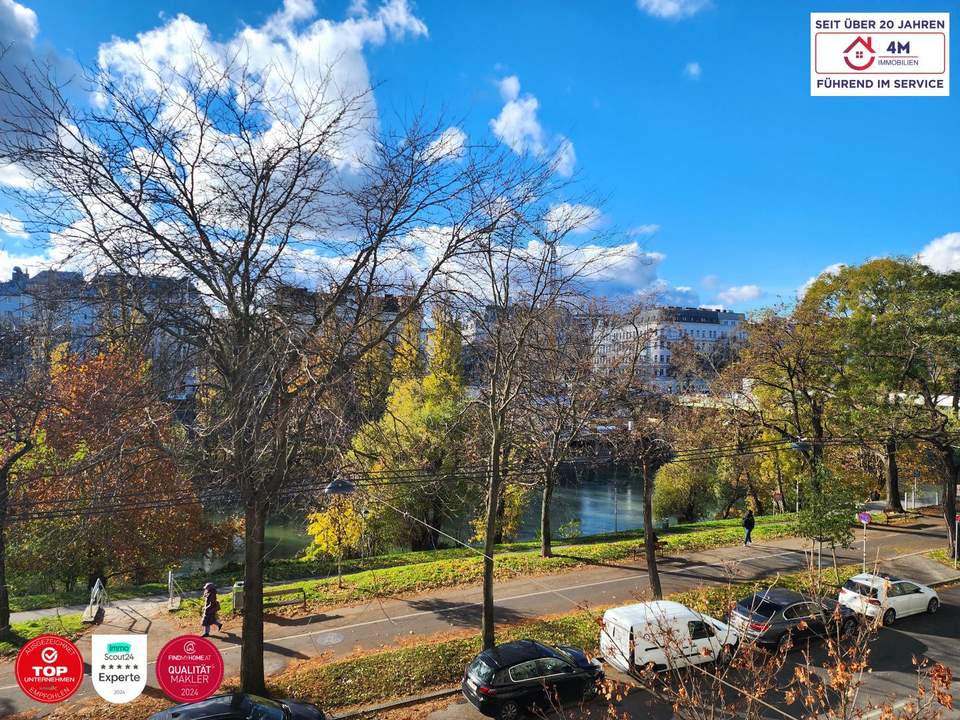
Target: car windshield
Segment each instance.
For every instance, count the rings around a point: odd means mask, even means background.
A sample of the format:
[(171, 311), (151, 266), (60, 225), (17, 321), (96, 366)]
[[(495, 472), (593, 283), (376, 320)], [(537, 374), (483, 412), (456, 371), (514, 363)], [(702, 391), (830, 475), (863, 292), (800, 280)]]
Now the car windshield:
[(467, 673), (470, 678), (480, 683), (487, 683), (491, 681), (494, 675), (494, 669), (480, 658), (477, 658), (469, 667)]
[(551, 646), (551, 649), (555, 652), (562, 658), (571, 664), (575, 665), (576, 663), (574, 659), (568, 652), (561, 648), (557, 646)]
[(743, 613), (748, 615), (751, 613), (767, 618), (771, 618), (781, 609), (779, 605), (763, 599), (763, 596), (753, 596), (738, 603), (738, 607)]
[(851, 579), (847, 581), (843, 586), (844, 589), (866, 597), (873, 598), (877, 598), (877, 589)]

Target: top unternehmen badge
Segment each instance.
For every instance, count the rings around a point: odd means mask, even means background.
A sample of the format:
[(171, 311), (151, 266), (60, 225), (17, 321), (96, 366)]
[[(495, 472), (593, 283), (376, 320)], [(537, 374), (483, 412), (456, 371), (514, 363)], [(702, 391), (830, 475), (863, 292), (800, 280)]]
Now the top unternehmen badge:
[(811, 95), (858, 96), (949, 96), (949, 13), (811, 13)]

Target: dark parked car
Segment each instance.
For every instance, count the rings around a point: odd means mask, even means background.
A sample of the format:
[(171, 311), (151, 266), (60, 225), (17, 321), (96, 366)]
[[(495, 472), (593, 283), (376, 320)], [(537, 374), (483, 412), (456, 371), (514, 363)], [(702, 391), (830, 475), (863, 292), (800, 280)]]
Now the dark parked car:
[(740, 600), (730, 615), (729, 621), (732, 626), (741, 632), (744, 640), (768, 648), (783, 649), (790, 639), (795, 644), (802, 640), (815, 637), (822, 638), (828, 635), (846, 637), (854, 633), (860, 621), (854, 611), (829, 598), (814, 598), (795, 591), (777, 588), (771, 588)]
[(604, 674), (599, 661), (589, 659), (581, 649), (564, 646), (550, 646), (531, 640), (522, 640), (497, 646), (479, 654), (467, 668), (462, 683), (462, 690), (465, 697), (485, 715), (503, 720), (513, 720), (536, 708), (545, 712), (558, 703), (578, 702), (593, 697)]
[(324, 720), (324, 714), (319, 708), (308, 704), (285, 700), (273, 700), (249, 694), (236, 693), (211, 697), (202, 701), (177, 705), (150, 716), (147, 720)]

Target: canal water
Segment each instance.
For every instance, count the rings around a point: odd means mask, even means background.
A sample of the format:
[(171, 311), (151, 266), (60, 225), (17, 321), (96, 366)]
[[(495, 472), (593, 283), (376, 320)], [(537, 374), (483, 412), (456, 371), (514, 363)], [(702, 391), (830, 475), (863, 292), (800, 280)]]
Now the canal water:
[[(557, 538), (599, 534), (641, 528), (643, 523), (642, 515), (643, 507), (642, 484), (638, 477), (629, 478), (614, 471), (607, 471), (590, 478), (580, 480), (568, 478), (558, 483), (553, 496), (551, 520), (554, 534)], [(310, 544), (310, 538), (306, 531), (307, 521), (304, 513), (291, 513), (272, 517), (266, 527), (265, 548), (268, 559), (293, 559)], [(540, 521), (540, 493), (537, 489), (531, 495), (523, 516), (516, 540), (532, 540), (538, 537)], [(239, 542), (229, 557), (196, 558), (182, 564), (181, 573), (197, 570), (212, 571), (231, 563), (242, 561), (242, 546)]]

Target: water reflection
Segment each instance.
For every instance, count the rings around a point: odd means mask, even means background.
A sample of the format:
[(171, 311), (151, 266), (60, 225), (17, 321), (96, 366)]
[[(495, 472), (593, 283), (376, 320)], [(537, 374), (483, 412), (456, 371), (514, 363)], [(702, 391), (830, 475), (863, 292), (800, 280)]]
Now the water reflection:
[[(629, 478), (622, 474), (607, 473), (598, 477), (584, 480), (566, 480), (558, 484), (553, 496), (551, 522), (554, 533), (559, 536), (573, 534), (563, 531), (576, 529), (581, 535), (591, 535), (640, 528), (643, 524), (643, 505), (642, 482), (638, 477)], [(530, 540), (538, 537), (540, 524), (540, 499), (538, 490), (526, 509), (519, 533), (518, 540)]]

